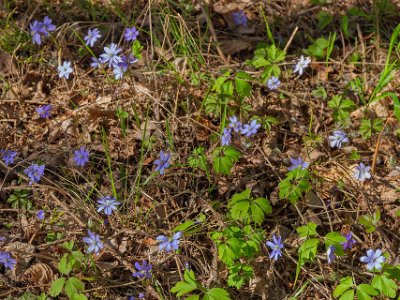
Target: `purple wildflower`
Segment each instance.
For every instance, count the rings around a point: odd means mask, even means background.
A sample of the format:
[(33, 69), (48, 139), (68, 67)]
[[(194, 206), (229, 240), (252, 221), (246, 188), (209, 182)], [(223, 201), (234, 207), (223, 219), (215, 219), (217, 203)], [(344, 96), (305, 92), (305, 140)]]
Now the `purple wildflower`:
[(32, 37), (32, 42), (39, 45), (42, 43), (41, 38), (42, 35), (46, 35), (46, 31), (44, 27), (43, 23), (36, 20), (34, 20), (30, 25), (30, 34)]
[(83, 146), (79, 148), (81, 149), (75, 150), (74, 154), (74, 158), (73, 158), (76, 164), (76, 165), (81, 166), (83, 167), (89, 160), (89, 151)]
[(138, 35), (139, 35), (139, 31), (133, 25), (133, 27), (125, 29), (124, 37), (127, 42), (136, 40)]
[(16, 260), (12, 258), (10, 252), (0, 252), (0, 264), (3, 264), (5, 268), (7, 268), (11, 270), (13, 270), (16, 264)]
[(131, 55), (125, 55), (121, 56), (121, 62), (118, 63), (118, 67), (122, 68), (125, 73), (130, 65), (135, 63), (139, 60), (138, 59), (134, 57), (134, 56), (130, 54)]
[(275, 90), (276, 89), (280, 86), (281, 82), (280, 81), (277, 77), (273, 76), (272, 77), (268, 79), (267, 83), (267, 87), (271, 90)]
[(109, 216), (111, 215), (113, 211), (117, 210), (117, 205), (121, 204), (114, 198), (109, 196), (104, 196), (106, 197), (102, 197), (96, 202), (98, 203), (98, 207), (97, 212), (101, 212), (103, 210), (106, 215)]
[(375, 251), (371, 249), (369, 249), (366, 254), (368, 254), (366, 256), (362, 256), (360, 259), (361, 262), (366, 263), (367, 263), (367, 269), (371, 271), (374, 269), (379, 270), (383, 269), (382, 268), (382, 264), (386, 261), (386, 259), (383, 255), (382, 257), (382, 250), (380, 249), (378, 249)]
[(97, 28), (93, 28), (88, 30), (88, 33), (84, 38), (86, 45), (90, 45), (90, 47), (93, 47), (95, 43), (96, 43), (98, 39), (102, 37), (99, 30)]
[(40, 166), (36, 164), (33, 164), (27, 168), (23, 171), (29, 178), (30, 180), (29, 185), (31, 185), (34, 183), (35, 183), (39, 182), (44, 173), (45, 167), (45, 165), (40, 165)]
[(335, 252), (336, 248), (332, 245), (327, 249), (327, 258), (328, 264), (331, 264), (336, 258)]
[(349, 234), (343, 235), (346, 239), (346, 241), (342, 243), (341, 243), (343, 247), (343, 250), (350, 249), (351, 249), (356, 242), (353, 238), (351, 232), (347, 233)]
[(269, 241), (266, 242), (266, 244), (272, 251), (269, 257), (276, 261), (282, 256), (282, 250), (284, 247), (281, 236), (276, 237), (274, 234), (272, 237), (273, 238), (273, 242)]
[(240, 26), (247, 27), (248, 18), (247, 17), (243, 10), (240, 10), (232, 13), (233, 20), (236, 26)]
[(362, 182), (366, 180), (371, 178), (371, 175), (369, 171), (370, 171), (371, 167), (369, 166), (363, 165), (365, 164), (361, 162), (358, 166), (355, 167), (355, 171), (354, 174), (355, 178)]
[(224, 128), (223, 130), (223, 134), (221, 136), (221, 145), (224, 146), (229, 146), (231, 142), (231, 132), (230, 128)]
[(51, 104), (47, 104), (49, 105), (45, 105), (38, 108), (36, 108), (36, 112), (39, 114), (40, 118), (49, 118), (51, 116), (51, 112), (52, 108), (53, 108)]
[(0, 150), (1, 158), (5, 165), (9, 166), (9, 165), (14, 163), (15, 157), (16, 157), (18, 153), (16, 151), (8, 150)]
[(232, 116), (230, 117), (229, 118), (230, 122), (229, 123), (229, 127), (233, 129), (232, 130), (236, 133), (240, 132), (242, 129), (242, 122), (240, 122), (236, 116)]
[(134, 264), (137, 271), (138, 272), (133, 273), (132, 276), (137, 277), (140, 279), (147, 277), (146, 278), (150, 279), (152, 276), (150, 272), (152, 268), (152, 265), (147, 263), (147, 262), (148, 261), (144, 260), (141, 265), (139, 262), (135, 262), (135, 264)]
[(44, 36), (48, 36), (48, 32), (51, 32), (55, 30), (56, 28), (57, 27), (53, 24), (52, 23), (52, 19), (47, 16), (45, 16), (43, 21), (43, 25), (45, 32)]
[(156, 240), (160, 242), (159, 247), (159, 251), (162, 251), (164, 248), (166, 252), (170, 252), (173, 250), (178, 250), (179, 248), (179, 246), (180, 240), (183, 234), (181, 231), (177, 231), (171, 238), (169, 238), (163, 235), (158, 236), (156, 239)]
[(83, 240), (87, 245), (88, 243), (88, 253), (92, 253), (98, 254), (104, 247), (104, 246), (100, 239), (100, 236), (96, 234), (89, 230), (88, 231), (88, 236), (83, 238)]
[(241, 131), (241, 133), (247, 137), (249, 137), (252, 135), (256, 134), (258, 130), (261, 126), (261, 124), (259, 124), (258, 125), (257, 120), (253, 120), (248, 124), (243, 125), (243, 127)]
[(303, 170), (308, 169), (306, 168), (310, 165), (308, 164), (310, 163), (303, 161), (301, 157), (298, 158), (290, 158), (290, 160), (292, 164), (293, 165), (288, 168), (289, 172), (290, 171), (300, 167)]
[(111, 43), (108, 47), (104, 47), (104, 53), (100, 55), (101, 61), (103, 63), (107, 63), (107, 61), (110, 68), (116, 66), (117, 66), (118, 63), (121, 62), (121, 57), (117, 54), (123, 50), (116, 45), (117, 44)]
[(342, 131), (337, 130), (336, 132), (335, 130), (332, 136), (329, 136), (330, 147), (333, 148), (335, 147), (340, 148), (342, 147), (342, 143), (346, 143), (349, 142), (349, 139), (348, 139), (346, 134)]
[(45, 214), (44, 210), (39, 210), (36, 215), (38, 219), (39, 221), (40, 219), (40, 221), (44, 219), (45, 215)]
[(117, 80), (119, 80), (123, 78), (124, 72), (123, 68), (119, 67), (121, 66), (115, 65), (113, 69), (114, 77)]
[(158, 159), (154, 161), (154, 165), (156, 165), (155, 171), (157, 172), (158, 170), (160, 173), (160, 175), (163, 175), (165, 173), (165, 169), (169, 167), (170, 165), (170, 158), (171, 154), (169, 153), (165, 153), (161, 150), (159, 154), (159, 159)]
[(101, 63), (101, 60), (96, 58), (97, 57), (91, 57), (92, 61), (90, 64), (90, 66), (94, 68), (98, 68)]

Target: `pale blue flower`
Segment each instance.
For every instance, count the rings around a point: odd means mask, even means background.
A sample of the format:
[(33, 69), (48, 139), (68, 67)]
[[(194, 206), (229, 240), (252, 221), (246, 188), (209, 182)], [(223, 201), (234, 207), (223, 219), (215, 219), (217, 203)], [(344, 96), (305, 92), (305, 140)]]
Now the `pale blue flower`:
[(244, 124), (242, 129), (241, 132), (241, 133), (247, 137), (249, 137), (252, 135), (256, 134), (258, 130), (261, 126), (261, 124), (259, 124), (258, 125), (257, 120), (253, 120), (248, 124)]
[(267, 85), (270, 90), (274, 90), (278, 88), (279, 87), (281, 83), (279, 79), (277, 77), (273, 76), (272, 77), (268, 79), (267, 84)]
[(100, 55), (101, 61), (103, 63), (107, 63), (107, 61), (110, 68), (118, 65), (119, 62), (121, 62), (121, 57), (117, 54), (119, 53), (123, 50), (116, 45), (117, 44), (111, 43), (108, 47), (104, 47), (104, 53)]
[(367, 269), (371, 271), (375, 269), (377, 270), (381, 270), (382, 269), (382, 265), (386, 260), (386, 259), (382, 254), (382, 250), (378, 249), (375, 251), (371, 249), (367, 250), (367, 255), (360, 258), (360, 261), (367, 264)]
[(69, 77), (69, 76), (73, 71), (72, 67), (71, 66), (71, 62), (67, 61), (65, 61), (64, 60), (63, 65), (58, 66), (59, 78), (65, 77), (67, 80)]
[(266, 245), (272, 250), (269, 257), (274, 260), (277, 261), (282, 255), (282, 250), (284, 247), (281, 236), (278, 236), (272, 235), (273, 241), (268, 241), (267, 240)]
[(306, 69), (307, 67), (311, 61), (311, 59), (309, 57), (305, 58), (304, 57), (302, 54), (299, 60), (295, 66), (294, 69), (294, 73), (299, 73), (299, 75), (302, 75), (304, 71), (305, 67)]
[(83, 238), (83, 240), (87, 245), (88, 243), (88, 253), (93, 253), (98, 254), (104, 247), (104, 246), (100, 239), (100, 236), (96, 234), (89, 230), (88, 231), (88, 236)]
[(355, 178), (362, 182), (366, 180), (371, 178), (371, 175), (369, 171), (370, 171), (371, 167), (369, 166), (363, 165), (365, 164), (361, 162), (358, 166), (355, 167), (355, 171), (354, 174)]
[(180, 239), (182, 238), (183, 234), (181, 231), (177, 231), (171, 238), (169, 238), (163, 235), (158, 236), (156, 239), (156, 240), (160, 242), (159, 247), (159, 251), (161, 251), (165, 249), (166, 252), (170, 252), (174, 250), (178, 250), (179, 248)]
[(84, 38), (86, 45), (90, 45), (90, 47), (93, 47), (95, 43), (96, 43), (98, 39), (102, 37), (99, 30), (97, 29), (98, 28), (88, 29), (88, 33)]

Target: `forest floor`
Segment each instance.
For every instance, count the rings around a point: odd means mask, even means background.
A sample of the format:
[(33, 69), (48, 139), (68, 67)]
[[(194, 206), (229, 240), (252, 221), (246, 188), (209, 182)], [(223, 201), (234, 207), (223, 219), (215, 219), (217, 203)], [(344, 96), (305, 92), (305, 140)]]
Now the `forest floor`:
[(272, 299), (400, 299), (400, 104), (399, 99), (400, 3), (388, 1), (295, 1), (207, 0), (100, 1), (3, 1), (0, 10), (0, 299)]

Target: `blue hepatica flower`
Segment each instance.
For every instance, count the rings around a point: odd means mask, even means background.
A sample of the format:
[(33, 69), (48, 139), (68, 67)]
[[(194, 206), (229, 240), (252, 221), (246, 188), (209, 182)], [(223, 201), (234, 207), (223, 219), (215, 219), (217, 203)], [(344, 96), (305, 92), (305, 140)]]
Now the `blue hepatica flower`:
[(236, 133), (237, 133), (241, 132), (242, 128), (242, 122), (240, 122), (236, 116), (231, 116), (230, 118), (229, 116), (229, 121), (230, 121), (228, 126)]
[(335, 252), (336, 248), (332, 245), (327, 249), (327, 258), (328, 264), (331, 264), (336, 258)]
[(230, 128), (224, 128), (223, 130), (223, 134), (221, 136), (221, 145), (224, 146), (229, 146), (231, 142), (231, 132)]
[(382, 250), (378, 249), (375, 251), (371, 249), (367, 250), (366, 256), (361, 256), (360, 261), (367, 264), (367, 269), (371, 271), (375, 269), (377, 270), (381, 270), (382, 269), (382, 265), (386, 260), (386, 259), (382, 254)]
[(347, 137), (346, 133), (342, 132), (344, 131), (337, 130), (336, 132), (335, 130), (332, 136), (329, 136), (330, 147), (333, 148), (335, 147), (340, 148), (342, 147), (342, 143), (346, 143), (350, 141), (349, 140)]
[(134, 41), (136, 40), (138, 35), (139, 35), (139, 31), (134, 26), (130, 28), (126, 28), (124, 33), (124, 37), (126, 41), (131, 42), (129, 41)]
[(298, 158), (290, 158), (290, 160), (292, 164), (293, 165), (288, 168), (289, 171), (293, 170), (297, 168), (301, 168), (303, 170), (308, 169), (306, 168), (310, 165), (308, 164), (310, 163), (303, 161), (301, 157)]
[(91, 57), (92, 63), (91, 61), (90, 66), (94, 68), (98, 68), (100, 65), (101, 63), (102, 65), (101, 59), (97, 59), (96, 57)]
[(102, 197), (97, 201), (98, 205), (97, 212), (101, 212), (103, 210), (106, 215), (109, 216), (111, 215), (113, 211), (117, 210), (117, 205), (121, 204), (114, 198), (109, 196), (104, 196), (106, 197)]
[(4, 164), (8, 166), (14, 163), (15, 157), (16, 157), (18, 153), (16, 151), (8, 150), (2, 150), (4, 149), (0, 150), (1, 158), (1, 159), (4, 163)]
[(99, 30), (97, 28), (93, 28), (88, 30), (88, 33), (84, 38), (86, 45), (90, 45), (90, 47), (93, 47), (94, 45), (98, 40), (98, 39), (102, 37)]
[(261, 124), (259, 124), (258, 125), (257, 120), (253, 120), (248, 124), (244, 124), (242, 129), (241, 132), (241, 133), (247, 137), (249, 137), (257, 133), (258, 130), (261, 126)]
[(73, 70), (71, 66), (71, 62), (68, 61), (64, 61), (63, 64), (58, 66), (58, 72), (59, 78), (64, 78), (68, 79), (70, 74), (74, 71)]
[(117, 54), (119, 53), (123, 50), (116, 45), (117, 44), (111, 43), (108, 47), (104, 47), (104, 53), (100, 55), (101, 61), (103, 63), (107, 63), (107, 61), (110, 68), (118, 65), (119, 62), (121, 62), (121, 57)]
[(74, 156), (73, 158), (76, 165), (81, 166), (83, 167), (89, 160), (89, 152), (86, 148), (82, 146), (80, 149), (74, 151)]
[(38, 220), (42, 221), (45, 217), (45, 213), (44, 210), (39, 210), (36, 215), (38, 219)]
[(179, 246), (180, 240), (183, 234), (181, 231), (177, 231), (171, 238), (169, 238), (163, 235), (158, 236), (156, 239), (156, 240), (160, 242), (159, 247), (159, 251), (161, 251), (165, 249), (166, 252), (170, 252), (174, 250), (178, 250), (179, 248)]
[(16, 264), (16, 260), (12, 258), (10, 252), (0, 252), (0, 264), (1, 264), (6, 268), (13, 270)]
[(302, 54), (299, 60), (295, 66), (294, 69), (294, 73), (299, 73), (299, 75), (302, 75), (304, 71), (304, 69), (308, 67), (308, 66), (311, 61), (311, 59), (309, 57), (305, 58), (304, 57)]
[(34, 183), (38, 183), (43, 175), (44, 174), (45, 166), (46, 165), (41, 165), (33, 164), (27, 168), (23, 171), (29, 178), (30, 180), (29, 185), (31, 185)]
[(349, 234), (342, 235), (346, 238), (346, 241), (342, 243), (341, 243), (343, 247), (343, 250), (351, 249), (356, 242), (353, 238), (351, 232), (347, 233)]
[(32, 37), (32, 42), (39, 45), (42, 43), (41, 36), (45, 35), (46, 33), (46, 31), (43, 25), (43, 23), (36, 20), (34, 20), (30, 25), (30, 34)]
[(139, 60), (138, 59), (134, 57), (134, 56), (130, 54), (131, 55), (125, 55), (121, 56), (121, 61), (122, 62), (118, 63), (118, 67), (122, 68), (125, 73), (130, 65), (135, 63)]
[(57, 27), (53, 24), (52, 23), (52, 19), (47, 16), (45, 16), (43, 22), (43, 26), (45, 30), (46, 31), (45, 36), (48, 36), (48, 32), (53, 32), (56, 28)]
[(88, 246), (88, 253), (93, 253), (98, 254), (104, 247), (104, 246), (100, 239), (100, 236), (94, 233), (90, 230), (88, 230), (88, 236), (83, 238), (83, 240)]
[(117, 81), (118, 80), (122, 79), (124, 74), (124, 71), (122, 67), (121, 69), (121, 67), (117, 65), (116, 67), (115, 65), (113, 69), (114, 77)]
[(158, 159), (154, 161), (154, 165), (156, 165), (155, 171), (157, 172), (158, 170), (160, 173), (160, 175), (163, 175), (165, 173), (165, 169), (169, 167), (170, 165), (170, 158), (171, 154), (169, 153), (165, 153), (161, 150), (159, 154), (159, 159)]
[(268, 241), (267, 240), (266, 245), (272, 250), (269, 257), (276, 261), (282, 256), (282, 250), (284, 247), (283, 243), (282, 242), (281, 236), (276, 237), (278, 236), (272, 235), (273, 241)]
[(268, 79), (267, 83), (267, 87), (271, 90), (275, 90), (276, 89), (280, 86), (281, 82), (280, 81), (277, 77), (273, 76), (272, 77)]
[(135, 264), (134, 264), (137, 271), (138, 272), (133, 273), (132, 276), (137, 277), (140, 279), (147, 277), (146, 278), (150, 279), (152, 276), (150, 272), (152, 269), (152, 265), (147, 263), (147, 262), (148, 261), (144, 260), (141, 265), (139, 262), (135, 262)]
[(243, 10), (240, 10), (232, 13), (233, 20), (236, 26), (240, 26), (247, 27), (248, 19), (246, 15)]
[(128, 297), (128, 300), (144, 299), (145, 299), (145, 294), (142, 292), (138, 294), (137, 298), (134, 296), (133, 295)]
[(53, 108), (51, 104), (47, 104), (49, 105), (46, 105), (36, 108), (36, 112), (37, 112), (40, 118), (49, 118), (51, 116), (51, 112), (52, 108)]
[(363, 165), (365, 164), (361, 162), (358, 166), (355, 167), (355, 171), (354, 174), (355, 178), (362, 182), (366, 180), (371, 178), (371, 174), (369, 172), (371, 168), (370, 166)]

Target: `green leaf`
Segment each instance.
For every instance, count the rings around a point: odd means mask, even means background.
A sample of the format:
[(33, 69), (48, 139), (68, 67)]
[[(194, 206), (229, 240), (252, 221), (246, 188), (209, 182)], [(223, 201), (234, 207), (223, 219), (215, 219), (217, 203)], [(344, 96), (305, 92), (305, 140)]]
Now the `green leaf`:
[(299, 254), (304, 262), (304, 263), (308, 261), (313, 261), (316, 255), (318, 246), (319, 244), (319, 239), (313, 238), (314, 239), (309, 239), (305, 241), (304, 242), (300, 247), (299, 250)]
[(203, 300), (229, 300), (231, 299), (228, 292), (225, 290), (221, 288), (213, 288), (209, 290), (208, 290), (206, 294), (204, 295)]
[(247, 216), (250, 204), (250, 199), (251, 189), (247, 189), (243, 191), (244, 192), (234, 194), (228, 204), (232, 218), (235, 220), (239, 220)]
[(64, 286), (65, 280), (65, 279), (66, 278), (62, 277), (53, 282), (52, 284), (49, 292), (50, 296), (54, 297), (58, 296), (61, 292)]
[(230, 175), (231, 174), (231, 170), (234, 164), (234, 163), (238, 161), (241, 155), (239, 151), (232, 147), (218, 147), (218, 148), (214, 150), (213, 155), (214, 166), (213, 166), (216, 173), (221, 173), (226, 175)]
[(303, 226), (300, 227), (296, 229), (296, 230), (300, 237), (306, 237), (319, 235), (318, 234), (316, 230), (316, 229), (318, 225), (312, 222), (307, 223), (307, 225)]
[(345, 292), (339, 299), (340, 300), (353, 300), (354, 298), (354, 290), (349, 290)]
[(252, 203), (250, 207), (252, 218), (253, 219), (255, 223), (260, 225), (264, 220), (265, 219), (265, 215), (268, 215), (272, 213), (272, 207), (268, 199), (264, 198), (256, 198)]
[(375, 275), (371, 283), (372, 287), (378, 290), (386, 296), (390, 298), (394, 298), (396, 295), (396, 291), (398, 288), (396, 282), (391, 279), (390, 279), (385, 275)]
[(226, 264), (229, 265), (233, 264), (233, 261), (237, 259), (240, 254), (241, 245), (240, 241), (236, 238), (230, 238), (227, 243), (220, 244), (218, 247), (218, 255), (221, 260)]
[(303, 194), (309, 191), (311, 187), (310, 183), (308, 182), (309, 174), (308, 170), (304, 170), (300, 168), (297, 168), (287, 173), (287, 177), (278, 184), (279, 188), (279, 197), (288, 199), (290, 203), (295, 204), (301, 198)]
[(141, 51), (143, 50), (143, 46), (141, 44), (139, 40), (135, 40), (132, 45), (132, 46), (131, 50), (133, 55), (138, 59), (141, 59), (142, 57)]
[[(199, 284), (197, 282), (195, 278), (194, 272), (191, 270), (185, 270), (184, 277), (184, 281), (181, 281), (177, 283), (173, 288), (172, 286), (171, 292), (177, 294), (177, 297), (179, 297), (193, 291), (198, 289)], [(199, 299), (195, 297), (191, 299)]]
[(88, 299), (84, 294), (76, 293), (74, 295), (73, 293), (71, 300), (88, 300)]
[(193, 295), (192, 295), (186, 298), (185, 300), (200, 300), (200, 295), (196, 294), (195, 294)]
[(371, 296), (378, 296), (379, 294), (379, 292), (371, 286), (367, 284), (359, 284), (356, 289), (356, 293), (358, 300), (370, 300), (372, 299)]
[(343, 32), (345, 37), (347, 38), (349, 37), (348, 26), (349, 28), (348, 24), (349, 26), (349, 20), (347, 15), (343, 15), (341, 18), (341, 28)]
[(58, 264), (58, 269), (62, 274), (67, 275), (71, 272), (72, 268), (72, 265), (69, 259), (69, 255), (65, 253)]
[(240, 264), (241, 263), (230, 266), (229, 268), (228, 285), (232, 287), (236, 287), (238, 290), (247, 282), (252, 278), (254, 277), (254, 272), (252, 267), (248, 265)]
[(237, 94), (242, 98), (244, 98), (250, 96), (252, 87), (250, 83), (248, 82), (252, 80), (252, 78), (250, 75), (243, 71), (239, 71), (236, 76), (235, 79), (235, 86)]
[(333, 245), (343, 243), (341, 242), (346, 242), (346, 237), (342, 236), (339, 232), (330, 232), (324, 237), (325, 241), (325, 243), (327, 247), (328, 248)]
[(75, 241), (68, 241), (70, 242), (65, 242), (60, 246), (67, 250), (71, 251), (73, 250), (74, 242)]
[(346, 277), (341, 279), (340, 278), (340, 283), (334, 290), (333, 295), (335, 298), (340, 296), (341, 295), (346, 291), (353, 287), (353, 281), (351, 277), (349, 276)]
[(70, 277), (67, 281), (65, 285), (65, 291), (69, 298), (72, 298), (72, 294), (73, 296), (74, 294), (84, 290), (84, 285), (82, 281), (75, 277)]
[(321, 11), (317, 14), (318, 22), (318, 26), (320, 29), (324, 29), (326, 27), (332, 22), (333, 18), (333, 16), (327, 12), (325, 11)]

